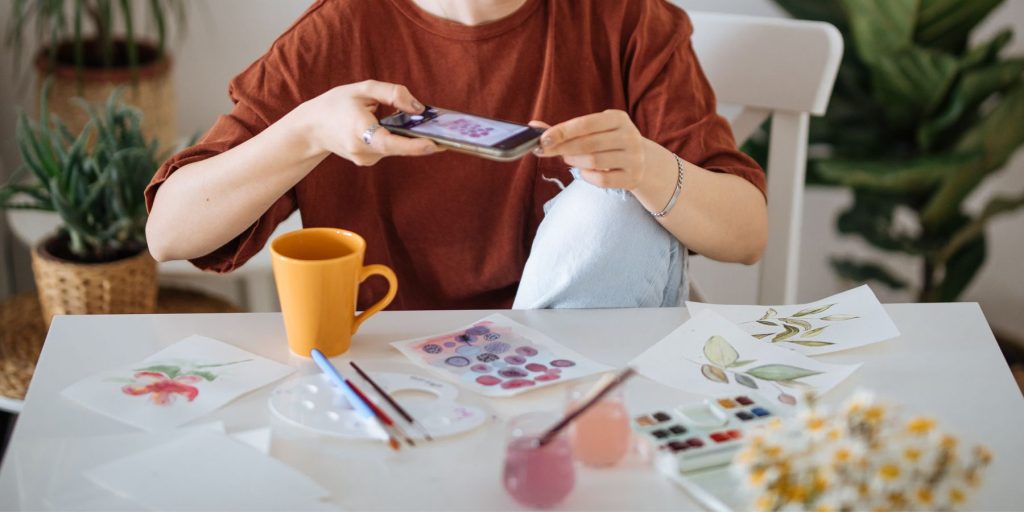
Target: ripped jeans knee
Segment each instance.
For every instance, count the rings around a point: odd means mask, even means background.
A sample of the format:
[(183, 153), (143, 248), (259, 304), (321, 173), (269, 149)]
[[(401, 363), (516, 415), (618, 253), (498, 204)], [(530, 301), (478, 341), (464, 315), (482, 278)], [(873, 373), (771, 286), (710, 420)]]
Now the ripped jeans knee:
[(528, 258), (513, 307), (517, 309), (651, 307), (678, 306), (687, 295), (686, 249), (653, 218), (632, 194), (622, 190), (601, 189), (581, 180), (573, 168), (574, 179), (567, 187), (556, 181), (564, 189), (545, 205), (545, 217), (540, 225)]

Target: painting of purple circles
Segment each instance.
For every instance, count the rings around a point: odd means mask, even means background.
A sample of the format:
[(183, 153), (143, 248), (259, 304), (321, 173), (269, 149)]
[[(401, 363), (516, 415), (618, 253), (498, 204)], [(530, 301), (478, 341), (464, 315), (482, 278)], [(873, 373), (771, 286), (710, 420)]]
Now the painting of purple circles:
[(464, 345), (457, 348), (456, 351), (459, 355), (470, 357), (474, 356), (481, 352), (480, 347), (476, 346), (468, 345)]
[(467, 329), (464, 334), (475, 336), (479, 336), (484, 335), (490, 332), (490, 330), (487, 326), (477, 325)]
[(532, 357), (537, 355), (538, 353), (537, 349), (529, 346), (520, 346), (515, 349), (515, 352), (520, 355), (527, 357)]
[(488, 352), (477, 354), (476, 359), (479, 361), (486, 363), (492, 362), (498, 360), (499, 356), (495, 354)]
[(504, 389), (513, 389), (532, 386), (535, 384), (532, 380), (522, 379), (514, 379), (503, 382), (500, 386)]
[(422, 347), (423, 351), (430, 354), (436, 354), (442, 352), (442, 347), (436, 344), (427, 344)]
[(498, 371), (498, 375), (507, 378), (521, 378), (527, 376), (527, 372), (521, 368), (517, 367), (508, 367)]
[(500, 354), (506, 352), (511, 349), (511, 345), (507, 343), (503, 342), (491, 342), (484, 346), (484, 350), (491, 353)]
[(468, 358), (460, 356), (453, 356), (446, 359), (445, 363), (451, 366), (458, 367), (464, 367), (469, 365), (470, 361)]
[(509, 355), (504, 358), (505, 362), (514, 365), (520, 365), (526, 362), (524, 357), (517, 355)]

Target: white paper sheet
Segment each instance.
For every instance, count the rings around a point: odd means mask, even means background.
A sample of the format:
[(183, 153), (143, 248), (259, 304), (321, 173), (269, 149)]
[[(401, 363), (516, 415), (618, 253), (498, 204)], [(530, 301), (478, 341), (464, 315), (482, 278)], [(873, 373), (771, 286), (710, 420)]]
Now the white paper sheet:
[(37, 495), (24, 496), (19, 508), (23, 510), (90, 511), (102, 512), (125, 511), (136, 511), (144, 509), (142, 505), (124, 496), (117, 495), (87, 480), (83, 475), (84, 471), (103, 463), (110, 462), (157, 444), (161, 444), (202, 430), (224, 434), (224, 425), (220, 422), (210, 422), (163, 432), (136, 432), (128, 434), (81, 437), (53, 438), (31, 441), (27, 444), (9, 447), (8, 455), (16, 465), (19, 476), (27, 487), (42, 489)]
[(140, 362), (96, 374), (66, 388), (62, 393), (66, 397), (96, 411), (137, 427), (151, 431), (170, 429), (212, 412), (243, 394), (282, 378), (294, 370), (290, 367), (267, 359), (222, 342), (201, 336), (190, 336)]
[(331, 509), (331, 505), (320, 502), (329, 493), (304, 475), (287, 465), (221, 433), (202, 431), (159, 445), (87, 471), (84, 475), (94, 483), (155, 510), (282, 510)]
[(608, 366), (593, 361), (559, 344), (544, 334), (501, 315), (495, 314), (455, 331), (423, 338), (394, 342), (394, 346), (416, 364), (444, 376), (469, 389), (486, 396), (499, 397), (513, 396), (526, 391), (610, 370)]
[(792, 405), (803, 400), (806, 389), (820, 395), (827, 392), (853, 373), (860, 365), (839, 365), (822, 363), (792, 351), (758, 341), (738, 327), (713, 311), (707, 310), (695, 316), (636, 358), (630, 363), (639, 373), (664, 384), (689, 392), (714, 396), (725, 396), (737, 393), (756, 392), (781, 404)]
[(264, 455), (269, 455), (272, 441), (272, 433), (270, 427), (264, 427), (236, 432), (229, 434), (232, 438), (245, 444), (255, 449), (260, 453)]
[(890, 339), (900, 335), (899, 331), (869, 286), (865, 285), (807, 304), (780, 306), (725, 305), (687, 302), (686, 306), (691, 315), (696, 316), (706, 310), (712, 310), (741, 327), (763, 343), (783, 347), (808, 355), (815, 355), (845, 350)]

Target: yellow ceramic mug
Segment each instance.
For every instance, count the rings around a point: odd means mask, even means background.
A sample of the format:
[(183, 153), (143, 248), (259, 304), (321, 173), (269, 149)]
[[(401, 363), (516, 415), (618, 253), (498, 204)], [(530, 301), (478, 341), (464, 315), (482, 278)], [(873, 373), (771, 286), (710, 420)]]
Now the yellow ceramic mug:
[[(397, 278), (390, 268), (379, 264), (363, 266), (366, 244), (364, 239), (355, 233), (336, 228), (310, 228), (287, 233), (276, 238), (271, 245), (273, 271), (283, 314), (288, 341), (292, 352), (307, 357), (315, 347), (329, 357), (340, 355), (349, 349), (352, 337), (362, 322), (391, 303), (397, 291)], [(385, 297), (360, 314), (355, 314), (359, 285), (372, 275), (380, 275), (389, 281), (389, 289)]]

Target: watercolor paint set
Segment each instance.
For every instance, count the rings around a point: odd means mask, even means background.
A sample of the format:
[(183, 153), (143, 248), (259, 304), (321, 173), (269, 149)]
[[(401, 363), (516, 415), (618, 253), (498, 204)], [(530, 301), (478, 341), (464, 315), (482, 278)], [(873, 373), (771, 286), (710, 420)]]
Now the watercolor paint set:
[(686, 472), (700, 470), (728, 464), (750, 430), (756, 428), (781, 415), (778, 410), (770, 406), (768, 401), (755, 394), (748, 394), (706, 400), (700, 403), (688, 404), (635, 416), (632, 420), (633, 429), (656, 448), (656, 456), (659, 469), (676, 472)]

